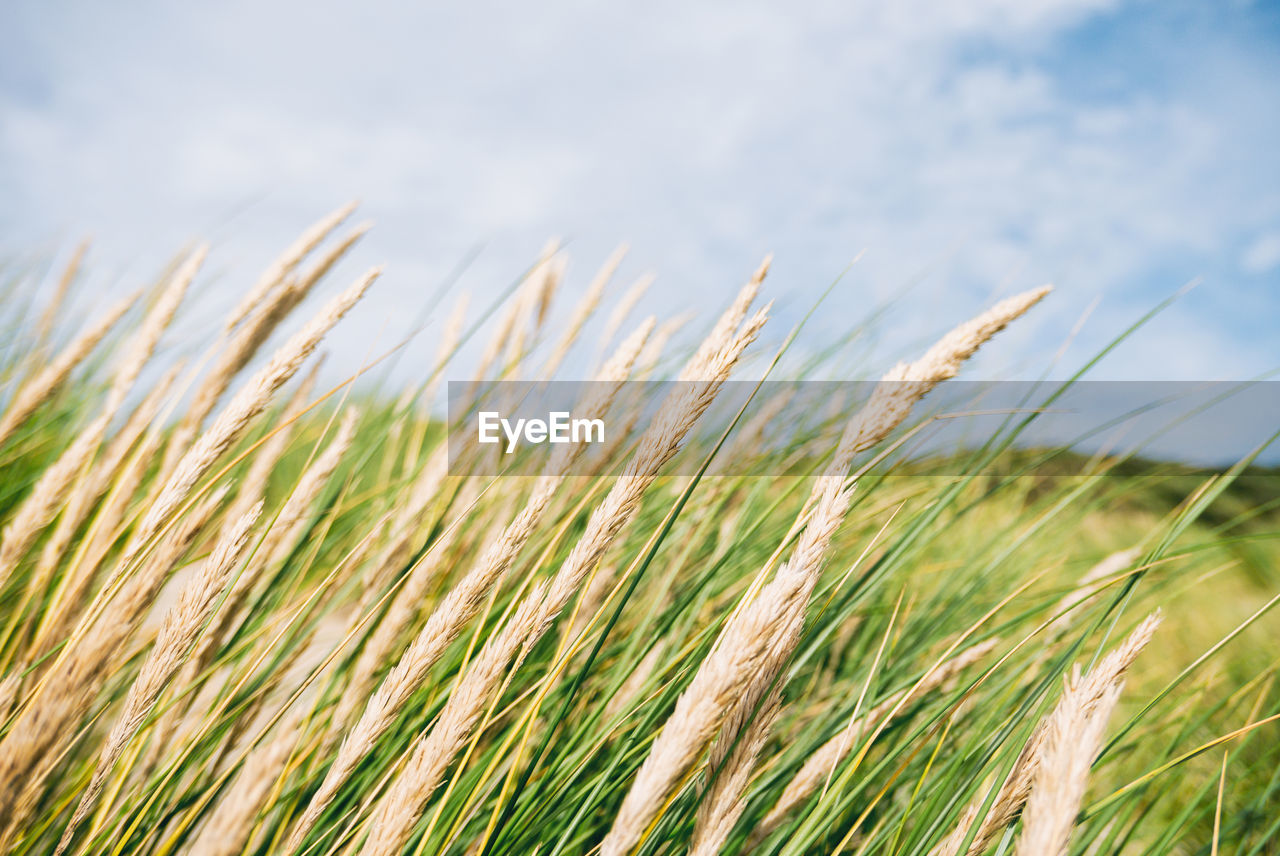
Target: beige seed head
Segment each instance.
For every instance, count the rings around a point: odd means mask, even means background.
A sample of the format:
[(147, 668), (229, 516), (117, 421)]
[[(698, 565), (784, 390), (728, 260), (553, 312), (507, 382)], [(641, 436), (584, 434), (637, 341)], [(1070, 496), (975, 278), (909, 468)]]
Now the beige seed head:
[[(714, 712), (725, 717), (724, 732), (711, 754), (711, 768), (719, 771), (711, 792), (706, 796), (698, 819), (701, 832), (695, 831), (695, 850), (703, 855), (718, 852), (742, 810), (743, 793), (777, 708), (776, 694), (782, 674), (800, 637), (808, 600), (821, 572), (824, 554), (851, 501), (851, 487), (843, 484), (856, 453), (879, 441), (905, 419), (915, 401), (938, 383), (954, 375), (961, 364), (988, 339), (1045, 295), (1047, 288), (1008, 300), (948, 334), (918, 361), (898, 368), (888, 376), (894, 379), (891, 398), (873, 399), (847, 426), (827, 471), (818, 479), (807, 506), (813, 510), (797, 541), (792, 557), (776, 574), (777, 626), (772, 631), (779, 641), (771, 658), (746, 679), (746, 687), (727, 713)], [(683, 722), (666, 726), (688, 730), (695, 727)], [(899, 387), (897, 375), (911, 384), (905, 389)]]
[(787, 614), (786, 593), (776, 580), (762, 588), (757, 598), (735, 616), (701, 665), (687, 689), (680, 696), (670, 717), (664, 724), (634, 780), (601, 847), (601, 856), (626, 856), (639, 844), (645, 833), (704, 752), (739, 695), (748, 688), (755, 673), (769, 664), (780, 641), (776, 634), (788, 625), (777, 618)]
[(767, 256), (749, 280), (741, 289), (728, 309), (720, 316), (710, 332), (686, 364), (679, 377), (680, 381), (706, 377), (709, 372), (707, 363), (723, 344), (742, 324), (750, 307), (754, 302), (771, 265), (772, 257)]
[(695, 825), (690, 847), (690, 856), (718, 856), (746, 806), (746, 793), (757, 764), (757, 760), (769, 736), (772, 725), (780, 713), (782, 685), (774, 685), (752, 717), (744, 722), (730, 722), (725, 725), (719, 746), (733, 747), (722, 759), (713, 758), (709, 765), (709, 773), (714, 779), (703, 795), (695, 817)]
[(106, 432), (110, 414), (103, 414), (81, 432), (76, 439), (41, 476), (31, 491), (15, 512), (0, 537), (0, 581), (8, 581), (18, 564), (38, 535), (50, 522), (69, 492), (76, 477), (85, 470)]
[(272, 567), (282, 563), (292, 551), (308, 524), (308, 513), (325, 488), (353, 439), (359, 413), (355, 408), (348, 408), (335, 436), (323, 452), (314, 459), (304, 472), (278, 514), (260, 550), (267, 557), (266, 566)]
[(1112, 553), (1101, 560), (1081, 577), (1076, 587), (1059, 601), (1053, 610), (1054, 619), (1046, 629), (1043, 646), (1048, 652), (1053, 641), (1059, 639), (1077, 620), (1077, 607), (1092, 598), (1097, 593), (1090, 590), (1092, 584), (1112, 576), (1126, 569), (1140, 557), (1140, 551), (1137, 547)]
[(4, 443), (42, 404), (50, 399), (62, 386), (77, 366), (81, 364), (136, 301), (140, 293), (135, 292), (117, 303), (73, 341), (38, 373), (19, 388), (0, 420), (0, 444)]
[(114, 413), (118, 410), (176, 314), (190, 284), (194, 279), (208, 252), (208, 245), (202, 244), (193, 251), (173, 275), (168, 284), (161, 292), (155, 303), (130, 341), (115, 370), (104, 410), (109, 413)]
[(297, 419), (307, 407), (318, 376), (320, 364), (316, 361), (303, 377), (281, 411), (278, 424), (258, 448), (240, 485), (240, 489), (228, 513), (228, 518), (237, 519), (265, 497), (266, 488), (271, 475), (288, 446), (298, 423)]
[(667, 346), (676, 333), (688, 324), (694, 316), (692, 312), (685, 312), (666, 320), (658, 327), (638, 359), (639, 375), (646, 377), (652, 374)]
[(1018, 816), (1026, 802), (1043, 756), (1043, 747), (1050, 724), (1068, 715), (1072, 704), (1087, 717), (1092, 717), (1107, 701), (1113, 690), (1122, 684), (1127, 670), (1152, 637), (1160, 622), (1159, 612), (1149, 616), (1119, 645), (1100, 659), (1085, 677), (1076, 683), (1074, 693), (1069, 697), (1064, 697), (1047, 717), (1039, 723), (1006, 780), (1002, 784), (987, 814), (978, 818), (984, 800), (980, 794), (966, 808), (953, 831), (930, 851), (930, 856), (958, 856), (962, 844), (972, 826), (977, 824), (970, 846), (965, 852), (966, 856), (977, 856)]
[[(226, 514), (227, 519), (238, 519), (263, 502), (269, 477), (288, 446), (297, 425), (296, 419), (307, 407), (321, 366), (316, 362), (303, 376), (282, 410), (277, 427), (258, 449)], [(234, 581), (222, 609), (215, 614), (177, 680), (179, 687), (191, 684), (210, 663), (216, 651), (225, 641), (241, 612), (241, 608), (264, 567), (260, 550)], [(150, 768), (158, 759), (183, 713), (190, 696), (168, 707), (153, 726), (153, 735), (143, 767)]]
[(231, 786), (226, 788), (213, 812), (197, 835), (188, 852), (193, 856), (237, 856), (243, 852), (258, 816), (266, 810), (268, 797), (282, 775), (298, 741), (298, 733), (308, 710), (302, 705), (296, 705), (289, 715), (282, 719), (271, 736), (249, 754)]
[(541, 586), (536, 586), (499, 632), (490, 638), (451, 693), (435, 723), (417, 744), (407, 764), (374, 809), (368, 838), (360, 852), (366, 856), (392, 856), (401, 852), (426, 804), (439, 785), (452, 760), (478, 724), (487, 703), (499, 686), (513, 657), (526, 642), (536, 623), (536, 608), (542, 597)]
[(1085, 698), (1079, 687), (1080, 678), (1077, 674), (1066, 692), (1062, 703), (1045, 728), (1044, 744), (1023, 816), (1023, 831), (1016, 850), (1017, 856), (1066, 856), (1071, 833), (1085, 793), (1089, 772), (1101, 749), (1108, 720), (1120, 697), (1122, 680), (1107, 687), (1091, 712), (1086, 710)]
[(955, 328), (936, 343), (919, 360), (898, 365), (884, 376), (855, 420), (847, 429), (840, 446), (850, 456), (873, 446), (895, 429), (906, 417), (914, 404), (941, 382), (954, 376), (961, 365), (987, 341), (1011, 322), (1019, 317), (1050, 293), (1051, 286), (1044, 286), (1002, 301), (977, 317)]
[(37, 658), (42, 657), (69, 632), (84, 598), (107, 554), (120, 536), (133, 497), (155, 452), (160, 448), (163, 436), (160, 431), (152, 431), (143, 438), (136, 451), (124, 464), (94, 521), (87, 546), (66, 573), (60, 594), (51, 604), (45, 619), (38, 629), (32, 646)]
[(576, 306), (562, 335), (553, 348), (552, 353), (541, 372), (541, 377), (548, 379), (553, 377), (581, 333), (583, 327), (598, 308), (605, 289), (627, 252), (627, 248), (624, 244), (610, 256), (590, 283)]
[(107, 446), (101, 458), (92, 464), (71, 487), (52, 534), (46, 539), (32, 577), (32, 591), (40, 591), (51, 578), (79, 528), (117, 474), (126, 457), (145, 431), (151, 427), (180, 370), (181, 365), (174, 365), (169, 370), (130, 414), (125, 424)]
[(115, 598), (109, 600), (100, 615), (86, 615), (61, 656), (54, 662), (36, 694), (0, 740), (0, 782), (23, 782), (23, 788), (0, 788), (0, 818), (7, 819), (7, 825), (0, 821), (0, 852), (23, 824), (54, 765), (46, 762), (56, 758), (60, 748), (76, 736), (75, 724), (83, 717), (114, 660), (170, 572), (192, 546), (225, 495), (225, 488), (215, 491), (183, 517), (142, 567), (127, 579)]
[[(461, 529), (461, 521), (455, 520), (452, 525), (446, 526), (425, 556), (411, 567), (403, 584), (392, 600), (383, 618), (377, 622), (356, 659), (348, 684), (335, 710), (332, 720), (337, 728), (346, 728), (366, 703), (377, 672), (393, 653), (396, 645), (419, 610), (428, 590), (446, 570), (450, 552)], [(405, 549), (397, 552), (407, 553), (408, 542), (404, 540)], [(465, 509), (469, 502), (463, 501), (459, 505)]]
[(155, 705), (164, 689), (180, 667), (210, 615), (233, 570), (245, 552), (250, 531), (262, 510), (259, 505), (232, 524), (207, 559), (179, 593), (176, 602), (166, 615), (156, 641), (129, 691), (120, 715), (99, 752), (92, 778), (61, 838), (55, 854), (62, 854), (70, 844), (79, 824), (93, 807), (111, 771)]
[(624, 294), (608, 318), (601, 333), (599, 347), (602, 351), (612, 343), (613, 338), (652, 284), (654, 280), (653, 275), (643, 275)]
[[(485, 548), (475, 566), (447, 593), (366, 704), (363, 712), (342, 743), (318, 791), (291, 831), (288, 847), (297, 848), (348, 777), (388, 727), (462, 628), (477, 614), (489, 593), (533, 534), (573, 458), (557, 459), (555, 465), (565, 469), (540, 478), (528, 502), (497, 539)], [(592, 392), (584, 408), (598, 408), (603, 415), (629, 371), (643, 343), (648, 326), (643, 324), (601, 371), (602, 387)], [(343, 714), (355, 705), (348, 700), (343, 706)]]
[(229, 317), (225, 325), (228, 330), (234, 328), (258, 306), (266, 295), (342, 222), (354, 212), (358, 203), (353, 201), (331, 213), (306, 230), (302, 235), (268, 266)]
[(754, 341), (768, 316), (766, 307), (730, 334), (723, 334), (718, 348), (692, 369), (686, 368), (687, 375), (663, 403), (639, 442), (636, 452), (601, 504), (590, 516), (584, 531), (550, 584), (538, 628), (531, 638), (539, 638), (581, 588), (591, 569), (595, 567), (623, 527), (636, 513), (643, 495), (662, 469), (678, 452), (688, 434), (707, 409), (748, 345)]
[(117, 573), (122, 572), (173, 514), (199, 480), (266, 407), (272, 398), (314, 352), (321, 339), (361, 298), (380, 273), (380, 269), (375, 268), (333, 299), (309, 322), (283, 345), (272, 358), (232, 399), (209, 428), (180, 460), (173, 473), (141, 521), (119, 563)]
[(72, 252), (50, 299), (45, 306), (37, 325), (37, 340), (38, 348), (42, 348), (54, 329), (64, 306), (72, 285), (78, 276), (89, 247), (89, 242), (85, 240), (78, 244)]
[(191, 403), (174, 433), (167, 454), (164, 473), (171, 472), (181, 454), (186, 451), (199, 430), (240, 371), (247, 366), (276, 329), (323, 277), (367, 231), (368, 225), (361, 225), (331, 249), (303, 276), (283, 282), (279, 287), (272, 289), (249, 315), (240, 329), (231, 334), (217, 360), (193, 395)]

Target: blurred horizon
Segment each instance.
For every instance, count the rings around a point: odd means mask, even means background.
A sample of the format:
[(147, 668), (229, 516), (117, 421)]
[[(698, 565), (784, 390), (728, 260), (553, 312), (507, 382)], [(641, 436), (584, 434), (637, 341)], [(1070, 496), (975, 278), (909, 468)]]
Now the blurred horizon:
[[(926, 394), (915, 410), (918, 421), (863, 463), (877, 474), (1029, 476), (1134, 475), (1133, 467), (1161, 463), (1213, 472), (1250, 459), (1257, 473), (1280, 466), (1280, 380), (1248, 383), (1177, 381), (971, 381), (952, 379)], [(560, 445), (577, 444), (588, 449), (568, 470), (575, 476), (622, 475), (628, 459), (589, 454), (608, 448), (617, 425), (642, 434), (667, 400), (687, 384), (672, 380), (624, 381), (612, 409), (595, 425), (571, 425), (580, 415), (576, 403), (598, 397), (608, 384), (590, 381), (499, 381), (484, 385), (482, 397), (470, 380), (447, 384), (447, 440), (451, 473), (533, 477), (546, 473)], [(736, 426), (710, 472), (719, 476), (810, 476), (818, 460), (838, 447), (848, 416), (874, 400), (891, 399), (906, 381), (731, 380), (723, 384), (713, 405), (689, 434), (688, 450), (667, 469), (670, 474), (695, 476), (706, 456), (736, 419)], [(529, 438), (523, 426), (533, 421), (543, 425)], [(1007, 444), (1011, 454), (989, 456), (989, 450)], [(559, 438), (550, 437), (553, 421)]]
[[(387, 263), (383, 280), (331, 340), (332, 363), (348, 372), (409, 332), (423, 312), (430, 323), (395, 362), (398, 380), (420, 376), (458, 292), (471, 291), (471, 320), (529, 266), (549, 238), (563, 238), (569, 273), (553, 311), (565, 317), (600, 264), (620, 242), (632, 247), (609, 295), (613, 303), (644, 273), (657, 276), (626, 322), (696, 311), (695, 336), (770, 251), (775, 262), (762, 296), (776, 301), (770, 334), (778, 340), (839, 280), (799, 344), (814, 351), (859, 331), (837, 361), (873, 375), (1004, 296), (1051, 281), (1057, 293), (980, 356), (966, 378), (1064, 376), (1148, 310), (1192, 281), (1198, 285), (1102, 362), (1093, 377), (1126, 380), (1242, 380), (1280, 369), (1280, 97), (1280, 9), (1271, 3), (968, 0), (949, 4), (846, 5), (650, 4), (640, 11), (586, 3), (427, 9), (386, 1), (351, 10), (336, 4), (10, 4), (0, 15), (0, 243), (5, 256), (64, 255), (84, 235), (92, 236), (85, 301), (100, 301), (145, 284), (184, 243), (207, 238), (214, 248), (173, 347), (210, 331), (267, 262), (311, 222), (353, 197), (376, 227), (333, 275), (327, 293), (373, 263)], [(597, 325), (565, 372), (582, 373), (592, 360)], [(423, 305), (461, 265), (461, 276), (436, 312)], [(465, 378), (485, 331), (449, 372)]]

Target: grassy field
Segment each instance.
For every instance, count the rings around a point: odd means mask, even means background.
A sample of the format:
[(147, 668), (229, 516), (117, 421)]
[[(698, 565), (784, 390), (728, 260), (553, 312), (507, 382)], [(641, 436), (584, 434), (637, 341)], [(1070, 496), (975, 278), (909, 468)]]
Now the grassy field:
[[(442, 378), (463, 379), (449, 360), (467, 337), (489, 342), (477, 379), (548, 379), (591, 317), (628, 299), (605, 267), (562, 330), (545, 325), (563, 268), (548, 252), (501, 302), (442, 334), (438, 362), (403, 392), (354, 383), (326, 385), (315, 370), (324, 337), (378, 276), (329, 283), (327, 273), (364, 231), (342, 232), (346, 209), (311, 228), (248, 288), (207, 351), (175, 363), (169, 330), (203, 273), (204, 248), (184, 252), (152, 287), (91, 318), (65, 320), (76, 265), (43, 278), (9, 266), (2, 315), (0, 467), (0, 854), (637, 854), (1280, 853), (1280, 691), (1276, 689), (1280, 475), (1245, 462), (1220, 472), (1199, 472), (1121, 457), (1087, 459), (1016, 447), (1025, 414), (937, 474), (885, 473), (875, 459), (918, 425), (914, 404), (1023, 313), (1052, 311), (1052, 296), (1035, 290), (985, 308), (908, 364), (866, 367), (892, 382), (830, 414), (839, 442), (766, 449), (749, 413), (716, 446), (683, 448), (689, 431), (747, 359), (756, 378), (787, 331), (767, 339), (769, 284), (763, 266), (686, 353), (668, 347), (666, 319), (619, 320), (581, 413), (614, 413), (628, 381), (668, 373), (683, 380), (656, 418), (609, 444), (596, 466), (622, 476), (577, 475), (579, 446), (558, 447), (539, 477), (477, 476), (446, 455), (442, 426), (428, 415)], [(758, 473), (804, 470), (809, 476), (713, 475), (724, 457), (754, 458)], [(272, 334), (310, 294), (293, 335)]]

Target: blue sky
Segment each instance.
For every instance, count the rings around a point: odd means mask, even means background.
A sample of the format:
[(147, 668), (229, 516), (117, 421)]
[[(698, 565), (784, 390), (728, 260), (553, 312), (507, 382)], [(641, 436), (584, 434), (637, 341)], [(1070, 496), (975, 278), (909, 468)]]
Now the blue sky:
[[(636, 313), (713, 312), (768, 251), (779, 329), (797, 320), (853, 257), (862, 255), (811, 327), (815, 342), (840, 335), (889, 302), (864, 368), (872, 373), (1003, 294), (1052, 281), (1059, 292), (973, 369), (989, 376), (1037, 373), (1096, 299), (1062, 366), (1082, 360), (1147, 308), (1195, 278), (1201, 285), (1100, 367), (1100, 377), (1130, 379), (1240, 379), (1280, 367), (1280, 62), (1280, 9), (1271, 3), (1089, 0), (969, 0), (941, 3), (679, 3), (407, 4), (376, 3), (7, 3), (0, 15), (0, 244), (10, 253), (65, 246), (84, 233), (94, 237), (94, 298), (143, 282), (175, 248), (197, 235), (215, 243), (195, 322), (231, 304), (265, 261), (307, 223), (352, 197), (377, 227), (341, 274), (386, 261), (385, 281), (332, 342), (338, 364), (354, 362), (407, 326), (438, 282), (478, 243), (484, 249), (461, 283), (481, 302), (500, 291), (553, 235), (566, 239), (571, 257), (563, 313), (608, 251), (624, 240), (632, 245), (617, 291), (646, 271), (658, 276)], [(401, 366), (409, 373), (432, 353), (430, 328)]]

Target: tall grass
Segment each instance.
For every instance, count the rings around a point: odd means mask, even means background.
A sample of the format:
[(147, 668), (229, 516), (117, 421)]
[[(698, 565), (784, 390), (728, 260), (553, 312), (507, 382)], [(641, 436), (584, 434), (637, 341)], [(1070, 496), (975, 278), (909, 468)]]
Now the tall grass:
[[(471, 325), (455, 311), (434, 363), (403, 393), (355, 377), (368, 366), (316, 367), (324, 336), (363, 299), (378, 301), (375, 270), (346, 285), (329, 280), (367, 226), (339, 234), (350, 205), (314, 224), (247, 287), (207, 346), (175, 341), (174, 318), (192, 319), (189, 297), (206, 279), (207, 246), (185, 252), (141, 294), (79, 320), (70, 309), (93, 260), (81, 247), (48, 281), (15, 263), (7, 269), (0, 431), (0, 852), (8, 854), (670, 854), (1272, 853), (1280, 851), (1280, 692), (1276, 691), (1277, 479), (1243, 463), (1210, 476), (1141, 474), (1138, 461), (1101, 455), (1056, 478), (1020, 465), (1021, 414), (941, 473), (902, 477), (869, 464), (919, 425), (918, 402), (1026, 313), (1055, 311), (1045, 288), (982, 307), (912, 363), (855, 368), (887, 379), (868, 400), (833, 406), (834, 445), (802, 432), (783, 450), (766, 442), (769, 420), (786, 419), (786, 403), (774, 401), (732, 426), (720, 446), (688, 442), (729, 379), (771, 372), (796, 341), (771, 331), (767, 260), (684, 351), (670, 345), (685, 317), (629, 319), (648, 281), (615, 284), (621, 250), (572, 298), (563, 250), (550, 244), (521, 280)], [(670, 374), (682, 381), (649, 422), (632, 421), (590, 462), (601, 475), (578, 475), (582, 447), (562, 447), (537, 477), (486, 476), (477, 448), (449, 457), (433, 399), (466, 338), (489, 336), (470, 395), (502, 395), (491, 380), (547, 380), (595, 359), (581, 413), (608, 414), (623, 404), (625, 382)], [(752, 460), (757, 476), (723, 475), (715, 459)], [(802, 337), (815, 375), (835, 350)]]

